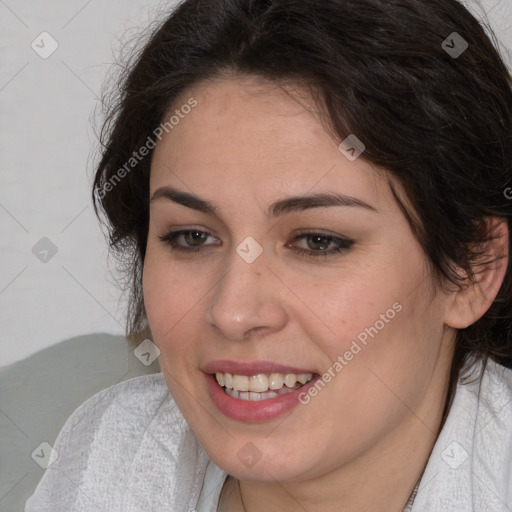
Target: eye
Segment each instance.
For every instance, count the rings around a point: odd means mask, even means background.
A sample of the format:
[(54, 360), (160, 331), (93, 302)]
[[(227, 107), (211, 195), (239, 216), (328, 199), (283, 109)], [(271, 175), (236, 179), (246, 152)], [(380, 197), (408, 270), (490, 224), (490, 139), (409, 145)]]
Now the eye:
[[(310, 257), (322, 257), (326, 258), (329, 256), (346, 251), (351, 248), (354, 243), (354, 241), (348, 238), (339, 236), (337, 237), (321, 233), (311, 232), (303, 232), (295, 237), (294, 241), (304, 239), (310, 250), (306, 249), (296, 249), (297, 253)], [(330, 245), (332, 248), (332, 244), (334, 244), (334, 248), (330, 250), (326, 250)]]
[[(345, 237), (338, 237), (316, 232), (303, 232), (293, 239), (294, 243), (304, 238), (309, 249), (298, 248), (294, 249), (296, 253), (310, 257), (325, 257), (348, 250), (354, 243), (354, 241)], [(210, 237), (216, 240), (213, 236), (204, 231), (196, 229), (185, 230), (171, 231), (164, 235), (158, 237), (160, 241), (171, 247), (171, 250), (186, 253), (196, 253), (203, 252), (205, 247), (213, 244), (203, 244)], [(185, 242), (185, 246), (179, 244), (180, 239)], [(333, 244), (335, 248), (325, 250)]]
[[(164, 235), (158, 237), (159, 240), (170, 246), (171, 250), (180, 252), (193, 253), (202, 252), (202, 242), (210, 236), (209, 233), (200, 230), (193, 229), (187, 230), (171, 231)], [(186, 247), (177, 244), (177, 239), (182, 239), (187, 244), (191, 243)]]

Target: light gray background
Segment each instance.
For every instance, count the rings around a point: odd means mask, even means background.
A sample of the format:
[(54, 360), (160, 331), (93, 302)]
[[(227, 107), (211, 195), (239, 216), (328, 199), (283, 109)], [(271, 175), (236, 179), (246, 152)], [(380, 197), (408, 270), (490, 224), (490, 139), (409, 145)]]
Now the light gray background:
[[(2, 328), (0, 367), (11, 363), (68, 338), (96, 332), (123, 334), (123, 302), (107, 265), (106, 244), (93, 212), (90, 195), (96, 138), (90, 119), (101, 92), (102, 84), (114, 60), (113, 53), (120, 48), (119, 39), (125, 40), (153, 19), (158, 9), (174, 6), (175, 1), (135, 0), (45, 0), (0, 0), (0, 144), (1, 164), (0, 213), (0, 324)], [(512, 0), (484, 0), (482, 3), (501, 42), (503, 55), (510, 65), (512, 43)], [(58, 43), (59, 47), (48, 59), (42, 59), (31, 47), (31, 42), (46, 30)], [(49, 238), (59, 251), (45, 264), (32, 253), (33, 246), (43, 237)]]
[[(99, 102), (103, 83), (121, 46), (120, 39), (127, 40), (153, 20), (159, 6), (172, 6), (175, 2), (140, 0), (52, 0), (42, 1), (2, 0), (0, 4), (0, 144), (1, 164), (0, 214), (0, 323), (2, 330), (0, 366), (11, 363), (68, 338), (93, 332), (124, 333), (123, 301), (107, 266), (107, 246), (92, 207), (90, 190), (97, 140), (92, 115)], [(58, 42), (58, 49), (47, 59), (41, 58), (30, 45), (44, 30)], [(39, 262), (31, 248), (43, 237), (49, 238), (59, 251), (46, 263)]]
[[(3, 332), (0, 354), (0, 510), (7, 512), (21, 512), (26, 498), (32, 493), (43, 472), (32, 454), (41, 452), (42, 442), (52, 445), (62, 425), (78, 405), (100, 390), (132, 377), (158, 371), (157, 363), (147, 367), (137, 359), (122, 337), (124, 304), (107, 265), (107, 247), (92, 208), (90, 190), (97, 146), (95, 130), (99, 130), (101, 118), (92, 126), (91, 116), (101, 94), (102, 85), (122, 44), (172, 7), (177, 2), (166, 0), (45, 0), (0, 0), (0, 184), (0, 323)], [(476, 0), (468, 0), (480, 19), (486, 11), (500, 41), (502, 54), (511, 66), (512, 30), (512, 0), (483, 0), (484, 12), (476, 7)], [(31, 250), (45, 236), (57, 247), (57, 253), (47, 262), (41, 262)], [(34, 39), (41, 52), (49, 48), (49, 38), (40, 36), (47, 31), (58, 44), (57, 50), (45, 60), (31, 48)]]

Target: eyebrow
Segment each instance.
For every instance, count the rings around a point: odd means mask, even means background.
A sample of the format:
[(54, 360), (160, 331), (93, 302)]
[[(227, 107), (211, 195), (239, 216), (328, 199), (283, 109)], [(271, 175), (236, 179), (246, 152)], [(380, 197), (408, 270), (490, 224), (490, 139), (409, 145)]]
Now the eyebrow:
[[(336, 193), (319, 193), (303, 196), (294, 196), (278, 200), (269, 207), (267, 214), (270, 217), (278, 217), (292, 212), (303, 211), (313, 208), (337, 207), (359, 207), (378, 212), (376, 208), (359, 199), (342, 194)], [(168, 186), (164, 186), (157, 189), (152, 196), (150, 202), (163, 199), (171, 201), (206, 214), (219, 216), (219, 209), (215, 204), (190, 193), (178, 190)]]

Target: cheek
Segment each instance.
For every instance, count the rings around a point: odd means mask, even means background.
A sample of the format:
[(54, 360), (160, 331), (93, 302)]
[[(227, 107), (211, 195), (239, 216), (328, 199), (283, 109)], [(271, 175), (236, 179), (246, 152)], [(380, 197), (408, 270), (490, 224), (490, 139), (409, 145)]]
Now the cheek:
[(163, 265), (159, 264), (157, 260), (152, 254), (148, 246), (143, 271), (143, 293), (145, 309), (153, 335), (158, 339), (158, 334), (162, 329), (166, 310), (171, 306), (168, 301), (172, 299), (173, 294), (169, 293), (173, 286), (169, 273)]
[(338, 285), (334, 285), (330, 279), (321, 286), (316, 285), (312, 293), (306, 294), (306, 290), (298, 291), (302, 296), (310, 297), (308, 304), (310, 310), (318, 313), (315, 318), (311, 317), (309, 324), (314, 330), (311, 334), (311, 338), (323, 340), (324, 348), (332, 361), (350, 349), (354, 341), (358, 341), (363, 349), (366, 341), (371, 340), (373, 335), (380, 335), (386, 333), (392, 323), (399, 321), (402, 297), (405, 295), (397, 279), (389, 279), (391, 273), (367, 271), (363, 272), (355, 272), (343, 277)]
[(170, 263), (164, 256), (153, 250), (148, 246), (142, 275), (144, 304), (147, 316), (154, 339), (155, 344), (162, 350), (173, 331), (173, 327), (184, 315), (192, 292), (189, 286), (185, 286), (183, 280), (179, 278), (179, 273), (175, 271)]
[(201, 338), (199, 331), (201, 324), (201, 309), (204, 305), (206, 289), (199, 284), (205, 279), (198, 274), (188, 273), (172, 264), (168, 256), (162, 251), (155, 251), (147, 250), (142, 279), (144, 304), (154, 343), (160, 350), (160, 364), (163, 371), (167, 370), (173, 374), (185, 371), (192, 363), (193, 354), (197, 349), (197, 340)]
[(373, 266), (345, 274), (340, 280), (339, 287), (329, 283), (316, 286), (311, 305), (312, 310), (320, 312), (321, 322), (309, 323), (313, 329), (310, 334), (311, 339), (322, 339), (326, 370), (332, 366), (340, 355), (342, 359), (343, 373), (355, 374), (362, 369), (373, 369), (384, 374), (392, 381), (411, 377), (411, 373), (417, 372), (418, 381), (422, 381), (428, 377), (437, 356), (443, 332), (441, 302), (432, 299), (432, 290), (422, 252), (409, 250), (406, 258), (397, 253)]
[[(412, 293), (407, 289), (397, 290), (390, 299), (377, 302), (366, 310), (367, 314), (360, 316), (348, 326), (350, 333), (338, 347), (339, 353), (343, 350), (339, 376), (333, 385), (332, 396), (340, 396), (340, 410), (351, 410), (359, 425), (365, 425), (370, 433), (375, 418), (380, 418), (384, 422), (395, 422), (404, 414), (405, 409), (417, 410), (431, 383), (438, 359), (443, 333), (443, 323), (438, 304), (429, 300), (430, 291), (425, 283)], [(354, 308), (354, 317), (358, 314)]]
[(172, 395), (178, 402), (182, 394), (183, 385), (188, 386), (187, 380), (188, 375), (185, 361), (190, 344), (182, 342), (186, 339), (186, 316), (188, 309), (187, 290), (170, 265), (148, 251), (146, 257), (142, 277), (144, 302), (146, 313), (153, 338), (153, 342), (160, 350), (159, 361), (162, 372)]

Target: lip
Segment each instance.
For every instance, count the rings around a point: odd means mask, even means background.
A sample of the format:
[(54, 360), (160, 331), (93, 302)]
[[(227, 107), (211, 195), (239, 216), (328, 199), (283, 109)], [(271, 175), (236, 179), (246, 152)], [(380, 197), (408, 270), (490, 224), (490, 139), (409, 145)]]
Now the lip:
[(250, 376), (264, 373), (265, 374), (275, 373), (290, 374), (301, 374), (310, 373), (314, 374), (319, 373), (313, 370), (281, 365), (271, 361), (265, 361), (243, 362), (228, 360), (216, 360), (205, 365), (201, 368), (204, 373), (213, 374), (218, 372), (223, 373), (227, 373)]
[[(272, 398), (256, 401), (250, 401), (233, 398), (224, 392), (223, 388), (218, 383), (214, 374), (208, 373), (204, 373), (209, 394), (213, 402), (221, 413), (227, 417), (234, 420), (249, 423), (264, 422), (269, 421), (285, 414), (300, 404), (299, 399), (300, 394), (308, 391), (322, 376), (316, 374), (311, 381), (297, 389), (288, 393)], [(246, 373), (239, 373), (245, 375), (253, 375), (251, 368), (245, 367)], [(300, 370), (299, 373), (313, 373)], [(277, 372), (275, 364), (272, 369)], [(295, 373), (295, 371), (291, 371), (285, 370), (289, 373)], [(258, 373), (268, 373), (263, 370)], [(237, 373), (241, 369), (237, 368)], [(262, 366), (257, 367), (261, 370)]]

